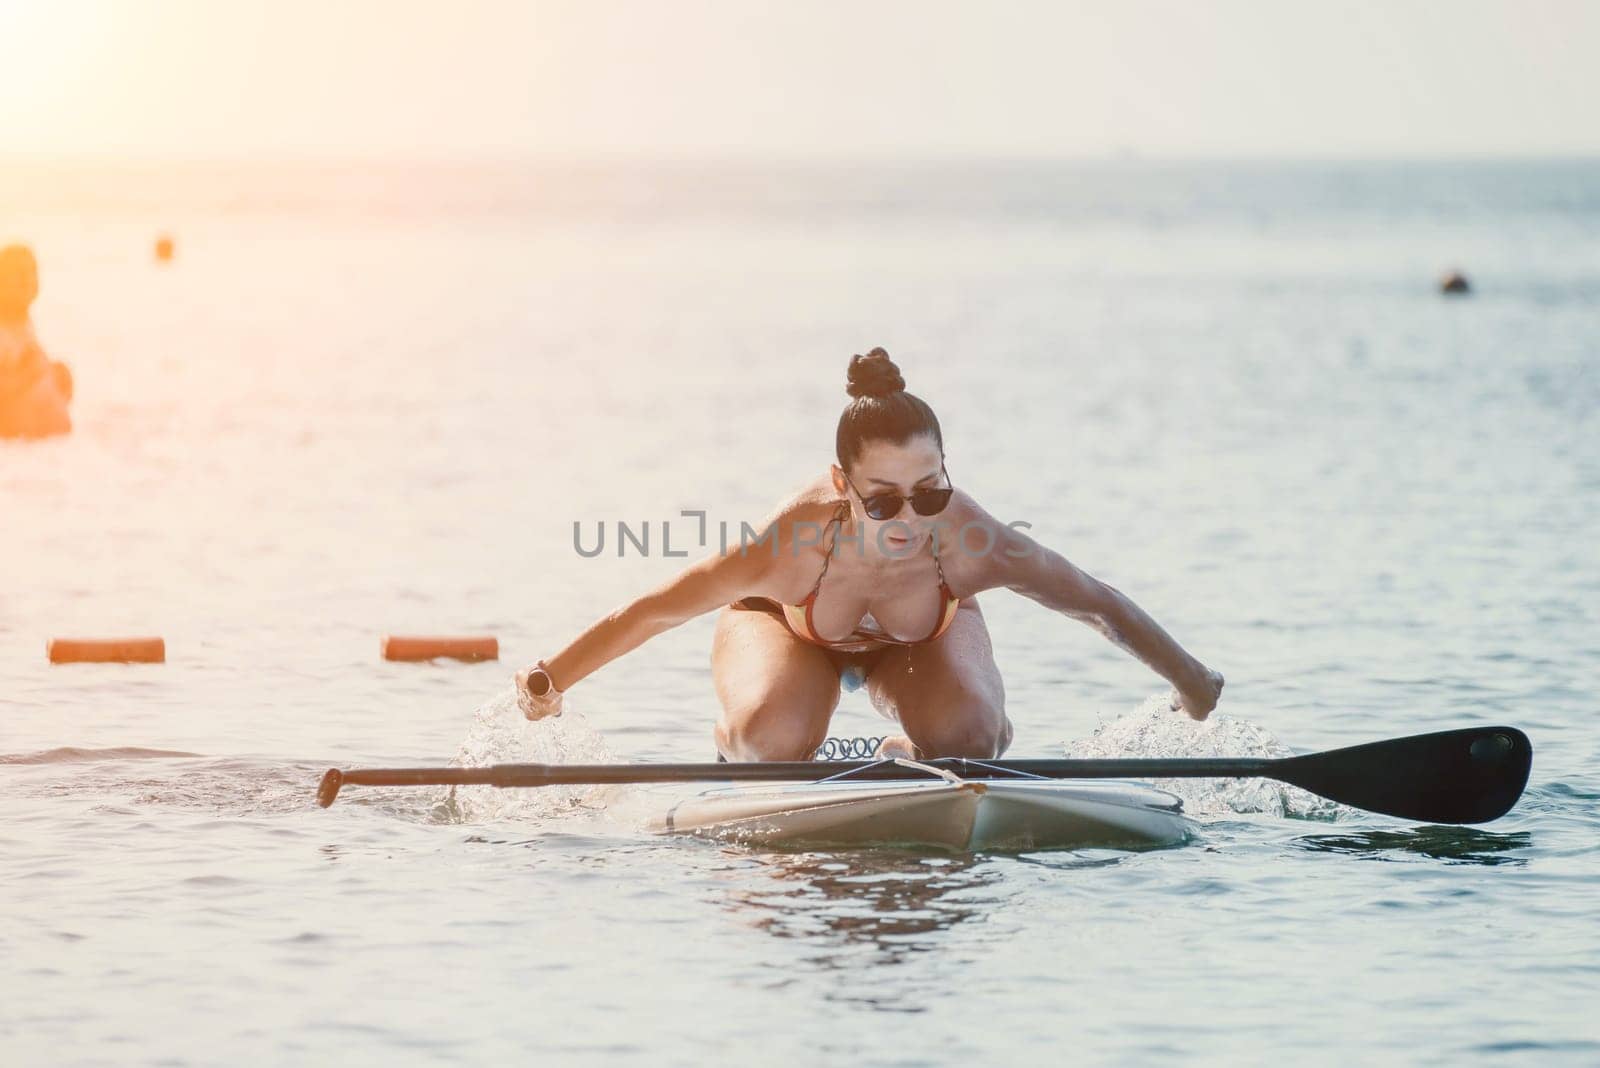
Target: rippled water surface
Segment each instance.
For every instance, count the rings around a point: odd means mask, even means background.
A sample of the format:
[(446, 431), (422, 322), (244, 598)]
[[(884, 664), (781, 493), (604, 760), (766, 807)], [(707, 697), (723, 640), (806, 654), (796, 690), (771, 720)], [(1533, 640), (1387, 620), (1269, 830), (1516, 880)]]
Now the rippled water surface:
[[(1600, 1061), (1600, 743), (1600, 556), (1600, 165), (1275, 165), (467, 171), (8, 171), (0, 181), (0, 240), (27, 239), (41, 259), (40, 338), (78, 374), (77, 431), (64, 441), (0, 444), (0, 1045), (9, 1063), (419, 1062), (702, 1063), (847, 1059), (873, 1065), (1048, 1057), (1133, 1065), (1174, 1061), (1595, 1064)], [(505, 704), (508, 674), (681, 566), (660, 554), (580, 558), (572, 523), (750, 520), (830, 460), (847, 356), (884, 344), (944, 422), (951, 475), (988, 507), (1130, 595), (1229, 682), (1215, 723), (1198, 728), (1155, 711), (1160, 681), (1087, 628), (1001, 591), (983, 595), (1022, 755), (1326, 748), (1446, 727), (1509, 722), (1536, 745), (1529, 793), (1507, 818), (1478, 828), (1440, 828), (1321, 806), (1256, 783), (1197, 790), (1198, 840), (1175, 850), (951, 856), (899, 852), (775, 853), (646, 833), (671, 789), (512, 793), (352, 789), (326, 812), (311, 800), (324, 767), (498, 759), (709, 759), (711, 617), (670, 632), (582, 683), (559, 724), (523, 725)], [(383, 632), (496, 632), (498, 664), (386, 664), (377, 657)], [(162, 666), (48, 666), (51, 635), (161, 633), (169, 658)], [(859, 693), (843, 701), (838, 733), (882, 732)], [(1438, 297), (1432, 280), (1457, 264), (1477, 283), (1468, 299)], [(176, 235), (177, 260), (158, 270), (148, 251), (158, 230)]]

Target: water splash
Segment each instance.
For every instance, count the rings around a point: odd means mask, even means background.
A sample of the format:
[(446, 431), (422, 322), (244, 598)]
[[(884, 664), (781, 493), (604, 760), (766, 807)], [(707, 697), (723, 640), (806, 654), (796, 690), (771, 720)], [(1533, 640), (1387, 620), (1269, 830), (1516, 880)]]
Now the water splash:
[[(473, 724), (450, 762), (451, 766), (472, 767), (511, 763), (571, 764), (612, 762), (614, 758), (600, 734), (589, 725), (568, 696), (562, 716), (529, 722), (517, 707), (515, 693), (509, 688), (484, 702), (475, 712)], [(604, 809), (617, 787), (566, 785), (509, 790), (490, 786), (442, 787), (434, 799), (430, 817), (439, 822), (472, 823), (505, 820), (541, 820), (582, 811), (593, 813)]]
[[(1064, 744), (1069, 758), (1195, 758), (1218, 757), (1276, 758), (1296, 755), (1268, 731), (1258, 725), (1226, 715), (1215, 715), (1200, 723), (1170, 708), (1167, 693), (1152, 696), (1135, 710), (1097, 728), (1091, 736)], [(1303, 790), (1268, 778), (1246, 779), (1157, 779), (1152, 784), (1180, 796), (1189, 815), (1205, 818), (1247, 813), (1333, 821), (1351, 810)]]

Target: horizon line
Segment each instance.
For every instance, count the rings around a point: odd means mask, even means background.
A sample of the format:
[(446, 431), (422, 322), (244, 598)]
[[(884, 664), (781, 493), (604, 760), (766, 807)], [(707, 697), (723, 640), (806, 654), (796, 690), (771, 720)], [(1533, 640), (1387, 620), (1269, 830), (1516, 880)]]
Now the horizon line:
[(612, 151), (524, 153), (408, 154), (398, 152), (188, 153), (146, 152), (0, 152), (0, 164), (49, 165), (396, 167), (477, 168), (547, 166), (660, 166), (831, 167), (835, 166), (916, 167), (993, 165), (1174, 164), (1303, 164), (1307, 165), (1527, 163), (1600, 163), (1600, 149), (1583, 151), (1448, 152), (1430, 153), (1338, 152), (1319, 153), (1203, 152), (1148, 152), (1130, 149), (1090, 153), (960, 152), (939, 151), (884, 153), (751, 153)]

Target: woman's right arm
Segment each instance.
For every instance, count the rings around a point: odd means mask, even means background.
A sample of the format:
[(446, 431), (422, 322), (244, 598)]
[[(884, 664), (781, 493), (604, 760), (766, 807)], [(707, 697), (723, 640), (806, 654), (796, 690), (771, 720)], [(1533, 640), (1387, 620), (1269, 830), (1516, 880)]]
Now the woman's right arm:
[[(777, 554), (764, 546), (743, 552), (713, 555), (685, 569), (668, 582), (597, 621), (559, 652), (541, 663), (557, 690), (564, 693), (581, 679), (661, 633), (744, 596), (769, 592), (764, 588), (778, 568)], [(517, 675), (519, 697), (526, 687), (527, 670)], [(543, 714), (560, 711), (558, 703)]]

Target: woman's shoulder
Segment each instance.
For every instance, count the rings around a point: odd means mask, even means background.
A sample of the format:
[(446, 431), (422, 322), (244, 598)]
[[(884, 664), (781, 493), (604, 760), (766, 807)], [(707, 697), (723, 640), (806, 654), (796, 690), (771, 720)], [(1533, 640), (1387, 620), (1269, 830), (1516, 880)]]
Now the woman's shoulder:
[(762, 521), (761, 528), (775, 526), (785, 533), (793, 534), (796, 529), (804, 529), (806, 524), (825, 524), (839, 515), (843, 501), (833, 486), (827, 474), (822, 474), (807, 482), (779, 501)]
[(726, 552), (757, 557), (766, 562), (762, 569), (775, 592), (784, 600), (797, 602), (815, 577), (814, 572), (823, 566), (830, 524), (841, 515), (842, 503), (825, 475), (804, 485), (778, 502), (766, 515), (757, 520), (743, 518), (729, 524)]
[(965, 491), (957, 489), (937, 525), (937, 551), (944, 571), (952, 586), (975, 590), (987, 589), (1001, 580), (1010, 562), (1034, 544), (1024, 532), (1032, 525), (1025, 522), (1006, 522), (996, 518)]

